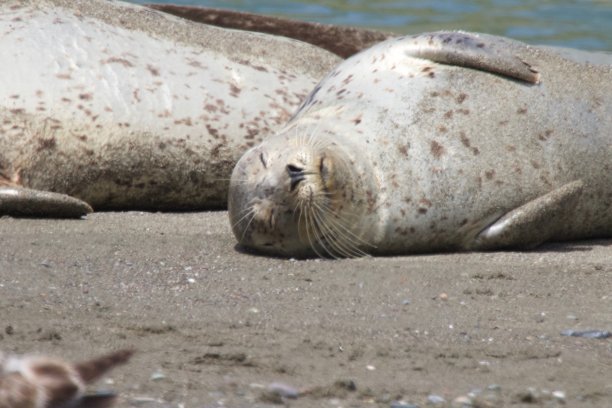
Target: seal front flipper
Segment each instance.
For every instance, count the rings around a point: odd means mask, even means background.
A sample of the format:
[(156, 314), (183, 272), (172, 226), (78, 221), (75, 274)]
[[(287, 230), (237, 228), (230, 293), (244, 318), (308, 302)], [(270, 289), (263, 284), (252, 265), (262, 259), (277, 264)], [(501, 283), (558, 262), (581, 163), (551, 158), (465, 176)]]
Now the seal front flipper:
[(63, 194), (26, 188), (17, 186), (2, 186), (0, 189), (0, 215), (63, 218), (79, 218), (94, 211), (90, 205), (83, 201), (67, 195)]
[(507, 213), (479, 233), (474, 241), (466, 246), (469, 250), (483, 250), (512, 247), (525, 248), (532, 248), (552, 238), (567, 218), (572, 216), (573, 211), (583, 190), (583, 182), (579, 180), (567, 184), (549, 193), (530, 201), (523, 205)]
[(441, 31), (416, 35), (408, 43), (408, 55), (418, 58), (427, 59), (435, 62), (486, 71), (535, 84), (539, 83), (540, 76), (537, 70), (528, 63), (517, 56), (514, 52), (518, 47), (529, 47), (517, 42), (512, 42), (496, 37), (481, 34), (469, 33), (458, 31)]

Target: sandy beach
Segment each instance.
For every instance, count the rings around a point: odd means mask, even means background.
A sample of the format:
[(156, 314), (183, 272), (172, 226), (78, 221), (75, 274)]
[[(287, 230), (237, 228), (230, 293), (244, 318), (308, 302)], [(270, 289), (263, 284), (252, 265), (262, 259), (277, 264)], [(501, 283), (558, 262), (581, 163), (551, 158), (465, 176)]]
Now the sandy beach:
[(238, 251), (225, 212), (168, 214), (128, 212), (92, 214), (81, 220), (0, 219), (0, 350), (19, 353), (40, 352), (77, 360), (125, 346), (139, 350), (129, 365), (119, 368), (91, 390), (115, 389), (120, 395), (117, 407), (269, 407), (281, 404), (292, 407), (395, 407), (458, 406), (464, 400), (476, 407), (525, 406), (612, 407), (612, 340), (562, 336), (562, 330), (612, 330), (612, 240), (603, 240), (547, 245), (534, 251), (447, 254), (342, 260), (289, 260), (256, 256)]

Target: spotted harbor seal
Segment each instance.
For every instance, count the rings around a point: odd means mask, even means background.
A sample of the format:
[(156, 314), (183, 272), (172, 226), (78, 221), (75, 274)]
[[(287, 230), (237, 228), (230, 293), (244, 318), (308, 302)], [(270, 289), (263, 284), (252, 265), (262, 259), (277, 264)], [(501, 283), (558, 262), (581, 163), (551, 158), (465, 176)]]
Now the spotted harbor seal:
[(234, 234), (243, 247), (270, 254), (301, 257), (314, 255), (348, 257), (369, 254), (400, 254), (455, 250), (484, 250), (511, 247), (531, 247), (550, 240), (569, 240), (612, 236), (612, 56), (598, 55), (598, 65), (583, 62), (588, 54), (569, 59), (556, 52), (499, 37), (461, 32), (439, 32), (389, 40), (344, 61), (316, 87), (286, 127), (247, 152), (239, 161), (230, 180), (229, 215)]
[(263, 136), (284, 124), (314, 86), (341, 59), (320, 48), (284, 38), (257, 33), (223, 29), (190, 22), (143, 6), (99, 0), (80, 2), (68, 0), (21, 0), (3, 2), (0, 7), (0, 103), (0, 213), (58, 216), (78, 216), (94, 209), (189, 210), (225, 207), (231, 170), (242, 153), (260, 141)]

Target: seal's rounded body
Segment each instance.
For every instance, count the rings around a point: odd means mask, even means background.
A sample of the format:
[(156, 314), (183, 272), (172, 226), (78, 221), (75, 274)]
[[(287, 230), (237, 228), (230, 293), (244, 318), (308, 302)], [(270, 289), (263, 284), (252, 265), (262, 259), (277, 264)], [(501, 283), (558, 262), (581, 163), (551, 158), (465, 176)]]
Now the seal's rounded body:
[(246, 247), (284, 256), (386, 254), (533, 246), (548, 240), (564, 240), (612, 236), (612, 56), (598, 55), (599, 65), (575, 59), (565, 58), (557, 52), (491, 36), (462, 33), (436, 33), (390, 40), (354, 56), (338, 66), (314, 90), (287, 127), (243, 156), (234, 170), (230, 192), (230, 217), (236, 237)]
[[(190, 22), (144, 7), (119, 2), (54, 0), (43, 1), (7, 1), (0, 6), (0, 155), (0, 184), (68, 194), (86, 201), (97, 209), (199, 209), (225, 206), (230, 172), (242, 153), (286, 122), (311, 89), (340, 59), (317, 47), (280, 37), (218, 28)], [(0, 190), (0, 214), (4, 192)]]

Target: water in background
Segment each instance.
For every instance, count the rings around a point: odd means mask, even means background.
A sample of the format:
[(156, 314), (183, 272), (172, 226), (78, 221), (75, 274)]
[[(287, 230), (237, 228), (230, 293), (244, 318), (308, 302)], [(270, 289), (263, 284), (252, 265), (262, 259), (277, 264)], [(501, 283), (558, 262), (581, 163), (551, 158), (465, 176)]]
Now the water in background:
[(136, 3), (169, 3), (223, 8), (296, 18), (310, 21), (377, 28), (400, 33), (414, 33), (444, 29), (460, 29), (507, 36), (534, 44), (545, 44), (587, 49), (612, 51), (612, 0), (406, 0), (402, 1), (338, 0), (299, 1), (277, 0), (129, 0)]

